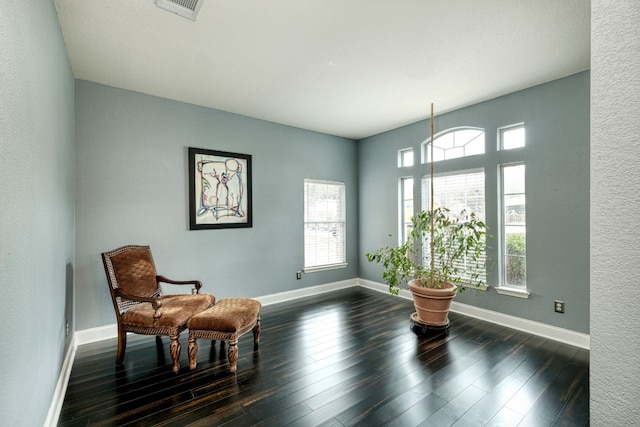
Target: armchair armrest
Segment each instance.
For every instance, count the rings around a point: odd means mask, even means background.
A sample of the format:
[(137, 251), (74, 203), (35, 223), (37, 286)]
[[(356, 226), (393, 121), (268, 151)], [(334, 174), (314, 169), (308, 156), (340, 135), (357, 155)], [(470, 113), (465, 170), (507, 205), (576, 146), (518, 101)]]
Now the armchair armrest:
[(179, 281), (173, 280), (161, 275), (157, 275), (156, 278), (157, 282), (162, 282), (170, 284), (179, 285), (192, 285), (196, 288), (196, 293), (199, 293), (199, 291), (202, 286), (202, 285), (201, 281), (195, 280), (183, 281)]
[(115, 291), (115, 295), (121, 298), (139, 302), (149, 302), (152, 306), (155, 311), (153, 318), (156, 320), (162, 316), (161, 309), (162, 305), (162, 301), (155, 297), (148, 297), (132, 295), (127, 293), (123, 291), (118, 287)]

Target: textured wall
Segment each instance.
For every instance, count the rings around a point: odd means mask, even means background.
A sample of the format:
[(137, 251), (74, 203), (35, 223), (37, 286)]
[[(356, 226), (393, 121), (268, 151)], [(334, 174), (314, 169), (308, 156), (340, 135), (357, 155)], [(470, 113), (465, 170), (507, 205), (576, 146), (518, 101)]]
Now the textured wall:
[(593, 0), (592, 5), (592, 72), (591, 183), (591, 415), (591, 424), (595, 426), (612, 426), (637, 425), (640, 418), (640, 334), (637, 327), (640, 323), (640, 253), (638, 249), (640, 214), (640, 119), (640, 3), (634, 0), (614, 1)]
[(0, 312), (1, 337), (0, 354), (0, 424), (7, 426), (41, 426), (45, 420), (61, 367), (66, 342), (65, 325), (67, 320), (73, 325), (72, 299), (74, 246), (74, 81), (52, 1), (3, 0), (0, 4)]
[[(150, 244), (159, 272), (170, 278), (202, 280), (206, 291), (220, 298), (232, 296), (254, 297), (357, 277), (357, 172), (356, 166), (357, 146), (354, 141), (293, 128), (223, 112), (82, 81), (76, 81), (77, 129), (77, 219), (76, 223), (77, 281), (77, 321), (79, 330), (116, 323), (99, 253), (127, 244)], [(188, 218), (187, 149), (191, 146), (253, 155), (253, 228), (189, 231)], [(295, 272), (303, 267), (303, 178), (325, 179), (345, 182), (347, 191), (347, 268), (302, 275), (302, 280), (296, 280)]]
[[(531, 295), (527, 300), (498, 294), (492, 288), (487, 292), (467, 292), (456, 297), (459, 302), (583, 333), (589, 332), (589, 72), (578, 74), (435, 117), (435, 132), (462, 126), (472, 126), (485, 128), (486, 155), (479, 157), (469, 157), (435, 164), (436, 173), (454, 167), (458, 170), (482, 167), (486, 172), (485, 194), (487, 213), (487, 223), (491, 230), (497, 230), (498, 183), (495, 176), (499, 165), (523, 160), (526, 164), (527, 232), (527, 285)], [(396, 234), (398, 220), (397, 197), (398, 177), (413, 176), (416, 181), (429, 174), (429, 165), (417, 165), (412, 168), (397, 169), (397, 150), (412, 146), (417, 154), (421, 144), (430, 136), (428, 120), (361, 140), (359, 161), (360, 179), (360, 219), (361, 277), (381, 283), (381, 267), (365, 261), (363, 254), (374, 250), (387, 240), (389, 233)], [(497, 128), (523, 122), (526, 129), (526, 147), (516, 150), (497, 151)], [(488, 285), (496, 286), (499, 275), (497, 262), (489, 262)], [(566, 304), (564, 315), (553, 312), (554, 299), (564, 300)], [(498, 245), (495, 239), (489, 242), (495, 257)]]

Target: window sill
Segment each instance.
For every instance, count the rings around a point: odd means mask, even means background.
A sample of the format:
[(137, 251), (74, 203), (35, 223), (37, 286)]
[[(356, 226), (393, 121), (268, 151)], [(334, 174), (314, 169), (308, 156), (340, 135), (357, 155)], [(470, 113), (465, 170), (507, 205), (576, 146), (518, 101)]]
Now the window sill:
[(530, 294), (531, 293), (526, 290), (516, 288), (504, 287), (495, 287), (495, 289), (498, 294), (527, 299), (529, 298)]
[(304, 274), (318, 272), (322, 271), (338, 269), (342, 268), (346, 268), (348, 265), (348, 263), (339, 263), (337, 264), (325, 265), (309, 267), (305, 267), (303, 270)]

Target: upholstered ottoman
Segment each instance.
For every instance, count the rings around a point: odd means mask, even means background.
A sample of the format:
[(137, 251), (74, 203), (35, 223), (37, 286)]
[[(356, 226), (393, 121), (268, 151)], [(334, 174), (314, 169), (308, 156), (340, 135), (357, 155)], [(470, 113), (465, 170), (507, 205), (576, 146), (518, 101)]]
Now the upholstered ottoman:
[(228, 298), (221, 300), (213, 306), (191, 318), (187, 324), (189, 329), (188, 350), (190, 369), (195, 369), (197, 364), (197, 339), (223, 340), (229, 343), (228, 355), (231, 374), (236, 372), (238, 353), (237, 343), (238, 338), (253, 329), (254, 343), (259, 344), (260, 325), (260, 315), (261, 303), (257, 300), (242, 298)]

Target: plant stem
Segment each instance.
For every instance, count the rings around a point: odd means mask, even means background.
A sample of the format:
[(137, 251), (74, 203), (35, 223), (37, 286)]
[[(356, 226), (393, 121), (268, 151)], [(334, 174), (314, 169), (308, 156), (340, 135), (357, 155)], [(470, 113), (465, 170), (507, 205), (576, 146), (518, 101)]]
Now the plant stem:
[(434, 147), (434, 104), (431, 102), (430, 126), (431, 134), (430, 155), (431, 159), (430, 170), (430, 203), (429, 205), (431, 217), (430, 244), (430, 280), (432, 284), (434, 280), (433, 274), (435, 269), (435, 252), (434, 229), (434, 214), (433, 216), (434, 208)]

